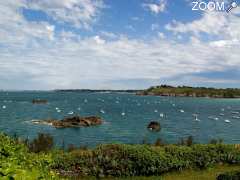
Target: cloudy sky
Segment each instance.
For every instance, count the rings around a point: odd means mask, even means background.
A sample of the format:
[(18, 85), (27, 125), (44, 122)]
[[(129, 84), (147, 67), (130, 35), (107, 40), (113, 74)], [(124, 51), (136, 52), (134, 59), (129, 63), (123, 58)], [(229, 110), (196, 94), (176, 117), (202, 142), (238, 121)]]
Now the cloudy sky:
[(240, 8), (233, 9), (230, 13), (211, 11), (192, 11), (192, 4), (191, 0), (90, 0), (1, 0), (0, 5), (0, 89), (20, 90), (27, 89), (36, 89), (40, 90), (74, 88), (109, 89), (126, 89), (147, 88), (148, 86), (161, 84), (203, 86), (226, 87), (240, 87)]

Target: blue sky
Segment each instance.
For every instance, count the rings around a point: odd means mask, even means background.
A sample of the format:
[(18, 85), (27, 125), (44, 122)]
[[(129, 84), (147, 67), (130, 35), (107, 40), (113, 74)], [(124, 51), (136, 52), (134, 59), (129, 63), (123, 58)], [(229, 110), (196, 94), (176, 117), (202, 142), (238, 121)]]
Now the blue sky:
[[(192, 11), (192, 0), (175, 1), (167, 0), (64, 0), (10, 0), (6, 2), (0, 2), (0, 89), (22, 90), (27, 89), (36, 89), (40, 90), (74, 88), (109, 89), (129, 89), (148, 88), (149, 86), (161, 84), (224, 87), (240, 87), (240, 8), (233, 9), (230, 13), (213, 11)], [(232, 1), (224, 0), (227, 5)]]

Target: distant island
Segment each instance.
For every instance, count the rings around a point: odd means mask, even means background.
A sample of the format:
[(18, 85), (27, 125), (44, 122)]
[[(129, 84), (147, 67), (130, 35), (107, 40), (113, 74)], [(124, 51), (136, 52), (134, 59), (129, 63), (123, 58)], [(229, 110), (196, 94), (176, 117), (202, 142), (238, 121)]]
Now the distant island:
[(162, 85), (160, 86), (154, 86), (142, 91), (138, 91), (137, 94), (138, 95), (146, 95), (165, 96), (185, 97), (200, 97), (219, 98), (240, 98), (240, 89), (234, 88), (219, 89), (215, 88), (198, 87), (180, 86), (175, 87), (173, 86), (166, 85)]

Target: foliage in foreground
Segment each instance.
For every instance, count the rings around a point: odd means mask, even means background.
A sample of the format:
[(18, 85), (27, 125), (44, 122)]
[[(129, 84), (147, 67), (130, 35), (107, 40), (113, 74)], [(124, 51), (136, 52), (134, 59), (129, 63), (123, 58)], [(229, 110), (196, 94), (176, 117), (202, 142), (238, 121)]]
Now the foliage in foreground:
[(220, 174), (217, 178), (217, 180), (239, 180), (240, 178), (240, 171), (230, 171), (232, 172), (228, 172)]
[(58, 170), (61, 174), (68, 175), (88, 175), (100, 177), (107, 176), (145, 176), (160, 175), (167, 172), (183, 170), (183, 169), (206, 168), (219, 163), (232, 164), (240, 164), (240, 151), (234, 145), (214, 144), (203, 145), (197, 144), (196, 145), (188, 146), (168, 145), (159, 147), (147, 145), (103, 145), (93, 150), (75, 150), (69, 153), (56, 154), (54, 160), (53, 168)]
[(11, 138), (0, 133), (0, 179), (22, 179), (23, 177), (27, 180), (38, 179), (60, 179), (56, 176), (56, 172), (66, 178), (75, 177), (91, 176), (96, 177), (104, 177), (108, 176), (112, 177), (127, 176), (158, 176), (164, 173), (175, 171), (175, 172), (186, 169), (204, 169), (219, 164), (240, 164), (240, 151), (239, 146), (233, 145), (226, 145), (216, 141), (214, 144), (192, 144), (192, 140), (190, 137), (187, 141), (183, 141), (182, 145), (162, 145), (162, 143), (157, 143), (157, 145), (128, 145), (124, 144), (102, 145), (94, 149), (89, 149), (85, 148), (79, 149), (69, 147), (70, 153), (62, 150), (50, 150), (52, 147), (52, 138), (47, 135), (39, 135), (36, 139), (31, 142), (20, 142), (19, 140)]
[(25, 180), (50, 179), (54, 179), (56, 178), (55, 174), (51, 171), (49, 167), (52, 161), (51, 155), (49, 154), (39, 153), (40, 154), (29, 153), (27, 148), (24, 144), (17, 141), (3, 134), (0, 134), (0, 179), (20, 179), (24, 178)]

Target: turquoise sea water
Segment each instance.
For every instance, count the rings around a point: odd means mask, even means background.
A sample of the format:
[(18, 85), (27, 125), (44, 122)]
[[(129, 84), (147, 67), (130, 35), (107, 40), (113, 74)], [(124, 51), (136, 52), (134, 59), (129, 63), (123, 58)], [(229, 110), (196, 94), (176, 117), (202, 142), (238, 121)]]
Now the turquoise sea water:
[[(65, 145), (69, 144), (93, 146), (102, 143), (141, 143), (144, 139), (150, 142), (154, 142), (157, 138), (161, 138), (169, 143), (174, 143), (185, 137), (192, 135), (197, 142), (205, 143), (214, 138), (221, 138), (227, 143), (240, 143), (240, 99), (221, 99), (170, 97), (142, 96), (137, 96), (133, 94), (115, 93), (91, 93), (69, 92), (0, 92), (0, 131), (10, 134), (16, 133), (19, 136), (32, 138), (36, 136), (38, 132), (49, 133), (53, 135), (57, 144), (61, 145), (64, 139)], [(45, 125), (40, 125), (32, 124), (30, 120), (37, 119), (45, 119), (54, 118), (61, 119), (65, 117), (74, 115), (88, 116), (95, 115), (101, 116), (104, 120), (104, 124), (94, 127), (80, 128), (58, 129)], [(145, 128), (151, 120), (160, 121), (162, 128), (161, 132), (156, 133), (150, 132)], [(38, 98), (42, 99), (46, 99), (50, 102), (45, 105), (34, 105), (31, 101)], [(197, 114), (200, 121), (196, 121), (196, 117), (192, 114)]]

